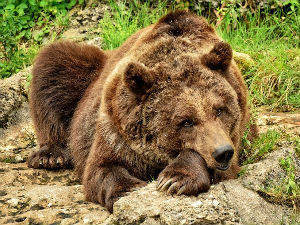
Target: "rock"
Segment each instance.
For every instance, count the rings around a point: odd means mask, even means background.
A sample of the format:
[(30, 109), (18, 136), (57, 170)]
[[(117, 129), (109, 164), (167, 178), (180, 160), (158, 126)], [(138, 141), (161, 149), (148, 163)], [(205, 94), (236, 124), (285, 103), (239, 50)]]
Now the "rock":
[(266, 202), (261, 196), (243, 186), (239, 180), (231, 180), (216, 185), (211, 188), (208, 193), (203, 193), (196, 197), (178, 196), (169, 196), (164, 193), (156, 191), (156, 182), (153, 182), (147, 186), (137, 191), (133, 192), (117, 201), (114, 206), (114, 214), (103, 224), (148, 224), (148, 221), (153, 221), (153, 224), (162, 224), (166, 225), (177, 224), (279, 224), (282, 219), (290, 213), (286, 208)]
[[(30, 74), (30, 68), (28, 68), (16, 74), (11, 77), (6, 79), (0, 80), (0, 129), (6, 128), (7, 127), (15, 122), (17, 111), (23, 103), (27, 101), (28, 89), (26, 85), (27, 79), (28, 74)], [(0, 131), (1, 136), (1, 130)]]
[(27, 78), (31, 71), (31, 67), (26, 69), (9, 78), (0, 81), (0, 151), (0, 161), (13, 162), (24, 162), (32, 148), (36, 146), (36, 141), (33, 126), (29, 112), (28, 95), (29, 84)]
[(268, 184), (269, 184), (271, 180), (273, 184), (279, 184), (280, 182), (286, 175), (279, 163), (280, 159), (283, 159), (291, 156), (293, 151), (289, 148), (283, 147), (279, 151), (275, 151), (268, 154), (266, 158), (256, 163), (244, 166), (245, 172), (242, 177), (241, 181), (244, 186), (254, 191), (259, 191)]
[(300, 135), (300, 114), (298, 113), (260, 113), (257, 117), (257, 124), (259, 127), (261, 133), (265, 132), (269, 129), (280, 129), (284, 131), (285, 133), (295, 135), (299, 137)]
[[(107, 224), (144, 224), (145, 221), (150, 219), (154, 221), (158, 224), (235, 224), (239, 222), (238, 214), (227, 204), (227, 199), (224, 188), (220, 185), (213, 186), (208, 193), (201, 194), (197, 197), (175, 196), (171, 196), (159, 191), (156, 191), (156, 182), (154, 182), (141, 189), (131, 193), (127, 196), (120, 199), (114, 206), (114, 213)], [(215, 204), (216, 200), (219, 204)]]
[(255, 65), (255, 63), (253, 59), (248, 54), (237, 52), (234, 51), (233, 53), (233, 57), (238, 66), (242, 73), (243, 73)]
[(32, 122), (29, 112), (28, 95), (28, 86), (27, 77), (31, 70), (30, 67), (9, 78), (0, 81), (0, 96), (4, 96), (0, 100), (0, 161), (11, 162), (24, 162), (32, 150), (32, 148), (36, 146), (36, 139)]
[(82, 190), (82, 186), (74, 175), (72, 171), (68, 170), (62, 171), (55, 171), (37, 170), (29, 169), (26, 165), (21, 163), (17, 164), (0, 163), (0, 224), (18, 223), (19, 224), (81, 224), (85, 223), (90, 224), (101, 223), (110, 215), (104, 208), (99, 205), (84, 201), (84, 196)]

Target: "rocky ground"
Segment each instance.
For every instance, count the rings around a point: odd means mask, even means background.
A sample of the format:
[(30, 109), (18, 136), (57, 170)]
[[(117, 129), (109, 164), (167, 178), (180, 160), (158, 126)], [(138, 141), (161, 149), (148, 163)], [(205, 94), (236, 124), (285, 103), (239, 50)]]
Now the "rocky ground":
[[(145, 225), (198, 224), (298, 224), (291, 221), (297, 220), (295, 213), (291, 207), (276, 204), (271, 201), (262, 197), (261, 191), (268, 183), (278, 183), (285, 177), (285, 173), (279, 163), (281, 158), (292, 157), (296, 171), (300, 171), (300, 161), (296, 158), (293, 148), (288, 142), (284, 141), (278, 146), (277, 150), (265, 156), (261, 161), (244, 167), (245, 172), (239, 179), (226, 181), (213, 186), (209, 191), (196, 197), (176, 196), (169, 196), (156, 190), (155, 185), (156, 181), (139, 190), (133, 192), (119, 200), (114, 207), (114, 213), (111, 214), (99, 205), (85, 201), (80, 183), (71, 170), (57, 171), (35, 170), (28, 168), (25, 163), (26, 159), (31, 152), (38, 149), (28, 107), (28, 83), (27, 78), (31, 68), (29, 68), (5, 80), (0, 80), (0, 224), (104, 224), (141, 224)], [(99, 46), (102, 42), (97, 36), (100, 32), (97, 27), (97, 20), (102, 18), (104, 10), (103, 6), (97, 6), (83, 11), (73, 11), (71, 28), (64, 34), (64, 38), (90, 42)], [(258, 113), (258, 124), (261, 132), (265, 132), (269, 129), (276, 129), (281, 132), (300, 137), (300, 114), (266, 113)]]

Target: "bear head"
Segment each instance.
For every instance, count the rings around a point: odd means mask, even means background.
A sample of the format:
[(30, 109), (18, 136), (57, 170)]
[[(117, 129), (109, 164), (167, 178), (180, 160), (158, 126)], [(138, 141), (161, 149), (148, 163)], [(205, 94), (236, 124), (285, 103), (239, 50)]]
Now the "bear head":
[(239, 94), (232, 82), (236, 79), (235, 69), (232, 60), (232, 50), (229, 44), (225, 43), (217, 36), (212, 28), (203, 19), (184, 12), (176, 12), (161, 19), (154, 27), (150, 27), (137, 46), (117, 64), (106, 86), (100, 112), (100, 120), (108, 120), (114, 126), (115, 134), (107, 133), (107, 139), (118, 136), (118, 145), (125, 144), (148, 162), (155, 166), (166, 165), (184, 149), (192, 149), (200, 154), (205, 161), (208, 168), (224, 171), (230, 167), (233, 160), (237, 161), (240, 138), (240, 129), (242, 118), (242, 110), (240, 105)]

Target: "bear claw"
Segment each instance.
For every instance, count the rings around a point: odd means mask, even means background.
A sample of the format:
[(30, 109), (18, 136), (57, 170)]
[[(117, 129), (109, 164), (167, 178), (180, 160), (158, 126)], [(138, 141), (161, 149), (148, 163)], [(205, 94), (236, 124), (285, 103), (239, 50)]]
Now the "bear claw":
[(72, 167), (72, 163), (70, 155), (67, 150), (59, 148), (59, 147), (50, 148), (46, 146), (43, 146), (40, 150), (31, 154), (27, 161), (28, 166), (33, 168), (40, 169), (54, 169), (67, 168)]

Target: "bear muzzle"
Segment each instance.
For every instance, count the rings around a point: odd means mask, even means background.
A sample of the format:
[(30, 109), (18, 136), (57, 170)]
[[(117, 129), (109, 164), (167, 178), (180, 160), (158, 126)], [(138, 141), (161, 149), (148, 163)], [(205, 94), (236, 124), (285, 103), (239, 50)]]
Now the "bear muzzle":
[(223, 171), (227, 170), (230, 166), (230, 160), (232, 159), (234, 152), (234, 150), (231, 145), (227, 144), (228, 145), (223, 145), (216, 148), (214, 152), (212, 154), (213, 157), (219, 165), (216, 168)]

